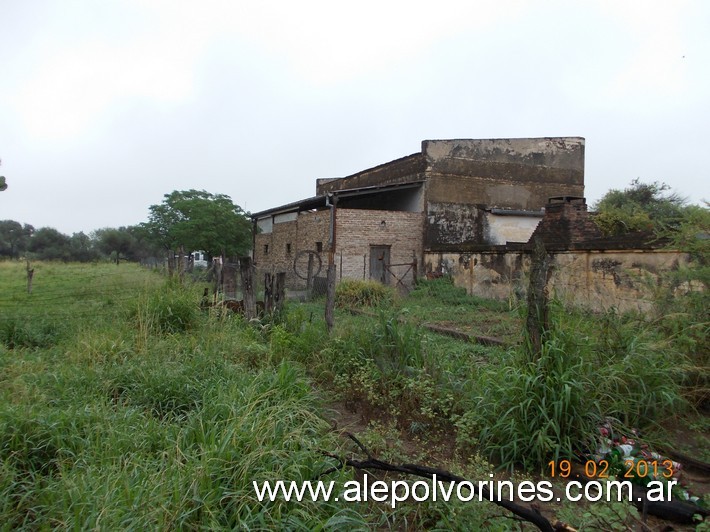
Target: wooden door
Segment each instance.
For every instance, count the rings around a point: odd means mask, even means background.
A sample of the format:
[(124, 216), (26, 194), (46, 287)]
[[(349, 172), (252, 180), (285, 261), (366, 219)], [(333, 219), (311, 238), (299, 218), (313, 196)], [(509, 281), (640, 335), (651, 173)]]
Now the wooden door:
[(389, 274), (388, 267), (390, 263), (390, 246), (370, 246), (370, 278), (385, 284), (389, 284)]

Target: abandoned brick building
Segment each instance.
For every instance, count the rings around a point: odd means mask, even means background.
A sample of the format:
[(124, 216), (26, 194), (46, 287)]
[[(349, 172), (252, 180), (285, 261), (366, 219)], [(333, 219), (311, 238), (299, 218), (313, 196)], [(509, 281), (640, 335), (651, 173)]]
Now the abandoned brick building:
[(337, 278), (375, 279), (388, 284), (410, 287), (416, 276), (442, 268), (444, 256), (494, 249), (515, 242), (527, 242), (543, 215), (549, 197), (584, 196), (584, 139), (579, 137), (559, 138), (424, 140), (420, 152), (341, 178), (317, 179), (316, 196), (252, 214), (256, 230), (254, 240), (254, 258), (257, 274), (286, 272), (286, 288), (297, 290), (305, 288), (307, 278), (323, 276), (331, 251)]

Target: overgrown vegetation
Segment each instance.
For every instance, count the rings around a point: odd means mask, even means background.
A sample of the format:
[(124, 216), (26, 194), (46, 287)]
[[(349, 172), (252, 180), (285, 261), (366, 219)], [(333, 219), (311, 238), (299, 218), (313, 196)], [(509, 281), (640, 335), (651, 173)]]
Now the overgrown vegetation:
[(345, 279), (336, 286), (335, 301), (336, 305), (341, 308), (362, 307), (375, 307), (381, 305), (392, 303), (394, 296), (394, 291), (381, 283), (371, 280), (361, 280)]
[(606, 235), (617, 235), (640, 231), (651, 232), (655, 230), (679, 227), (685, 214), (687, 201), (676, 193), (670, 192), (670, 188), (667, 184), (658, 182), (646, 183), (642, 182), (637, 178), (632, 181), (629, 187), (623, 190), (613, 189), (608, 192), (592, 207), (597, 213), (594, 219), (596, 223)]
[[(552, 325), (539, 358), (529, 358), (521, 334), (521, 311), (510, 304), (469, 298), (447, 278), (421, 282), (408, 298), (396, 298), (380, 285), (340, 283), (340, 306), (364, 306), (368, 312), (356, 316), (339, 309), (334, 332), (328, 336), (321, 303), (287, 304), (282, 312), (248, 323), (239, 316), (198, 308), (203, 287), (178, 284), (138, 268), (37, 264), (33, 294), (25, 293), (23, 264), (0, 262), (0, 300), (0, 519), (10, 528), (289, 528), (506, 528), (499, 509), (486, 504), (404, 503), (395, 511), (367, 504), (256, 501), (252, 480), (311, 480), (333, 465), (321, 452), (345, 450), (333, 431), (324, 397), (357, 411), (368, 425), (362, 439), (381, 459), (432, 461), (473, 479), (484, 478), (496, 467), (537, 473), (551, 460), (595, 450), (599, 424), (612, 417), (619, 426), (645, 428), (692, 410), (699, 388), (687, 378), (698, 363), (691, 346), (707, 339), (696, 328), (705, 296), (701, 293), (675, 334), (642, 316), (577, 312), (552, 305)], [(509, 348), (484, 346), (434, 334), (416, 326), (425, 321), (464, 324), (480, 333), (505, 335)], [(629, 510), (609, 507), (603, 519), (631, 520)], [(344, 471), (327, 478), (344, 482), (352, 474)], [(667, 315), (672, 314), (675, 300), (669, 297)]]
[[(0, 350), (0, 519), (7, 528), (208, 529), (304, 529), (364, 526), (363, 518), (351, 507), (336, 503), (258, 502), (252, 486), (252, 480), (310, 480), (327, 465), (319, 450), (337, 448), (337, 442), (318, 412), (318, 401), (301, 366), (284, 356), (277, 362), (267, 356), (268, 346), (260, 331), (239, 318), (199, 313), (197, 290), (186, 290), (135, 269), (107, 293), (102, 276), (111, 266), (61, 271), (61, 267), (38, 267), (36, 287), (32, 295), (15, 291), (24, 272), (17, 264), (1, 264), (5, 330), (15, 330)], [(14, 311), (30, 322), (44, 315), (46, 323), (64, 323), (73, 333), (57, 336), (48, 345), (18, 341), (18, 320), (8, 321)], [(81, 305), (92, 308), (91, 327), (71, 316), (81, 292)], [(122, 294), (133, 291), (142, 278), (148, 281), (144, 294), (123, 302)], [(55, 284), (46, 282), (51, 268), (56, 273)]]

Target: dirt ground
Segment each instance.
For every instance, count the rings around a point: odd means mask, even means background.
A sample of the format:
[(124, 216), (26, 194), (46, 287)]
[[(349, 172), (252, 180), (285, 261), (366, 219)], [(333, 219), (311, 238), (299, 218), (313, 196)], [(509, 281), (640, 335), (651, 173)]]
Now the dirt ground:
[[(347, 446), (349, 433), (359, 438), (371, 428), (364, 412), (342, 402), (332, 402), (328, 406), (324, 417), (328, 420)], [(453, 458), (452, 453), (446, 451), (447, 447), (437, 444), (423, 446), (421, 442), (408, 438), (406, 434), (400, 432), (396, 446), (401, 455), (400, 460), (393, 463), (402, 463), (410, 461), (414, 458), (425, 461), (421, 465), (445, 469)], [(697, 465), (685, 464), (679, 479), (681, 485), (692, 494), (701, 498), (710, 492), (710, 471), (702, 468), (709, 465), (701, 462)], [(671, 438), (669, 442), (669, 449), (683, 449), (690, 457), (694, 450), (703, 450), (703, 446), (707, 444), (707, 435), (690, 431), (674, 421), (668, 429), (668, 433)], [(695, 525), (685, 525), (671, 522), (649, 515), (643, 525), (647, 531), (695, 531)], [(535, 503), (535, 507), (554, 525), (558, 522), (557, 515), (561, 504), (552, 502), (550, 503)], [(564, 497), (563, 485), (556, 485), (555, 490), (555, 497)], [(580, 505), (593, 512), (593, 504), (580, 501)], [(383, 474), (375, 472), (370, 478), (387, 478)], [(532, 476), (533, 480), (546, 480), (541, 477)], [(355, 477), (361, 477), (363, 472), (357, 472)], [(365, 459), (363, 455), (358, 459)], [(496, 479), (501, 475), (496, 474)], [(503, 474), (501, 478), (508, 475)]]

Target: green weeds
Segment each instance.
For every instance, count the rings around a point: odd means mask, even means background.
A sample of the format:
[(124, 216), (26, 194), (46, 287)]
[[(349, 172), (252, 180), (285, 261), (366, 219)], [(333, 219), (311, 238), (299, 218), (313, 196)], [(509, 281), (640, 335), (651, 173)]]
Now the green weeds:
[[(84, 269), (36, 264), (43, 281), (54, 275), (58, 285), (36, 285), (33, 296), (4, 297), (1, 304), (23, 319), (7, 320), (0, 360), (0, 520), (6, 528), (57, 529), (312, 529), (333, 527), (364, 528), (363, 518), (352, 508), (333, 502), (259, 502), (251, 481), (279, 480), (311, 480), (328, 466), (321, 452), (339, 445), (320, 416), (318, 400), (299, 361), (323, 344), (322, 326), (296, 311), (277, 322), (248, 323), (238, 316), (210, 315), (199, 310), (199, 290), (168, 283), (155, 276), (130, 301), (123, 298), (146, 279), (139, 269), (113, 278), (114, 291), (104, 291), (105, 280), (89, 265)], [(77, 309), (70, 285), (93, 311), (73, 319), (63, 308)], [(50, 305), (49, 290), (62, 296), (61, 304)], [(17, 270), (3, 264), (0, 273), (14, 276)], [(32, 303), (45, 291), (46, 299)]]
[[(362, 440), (381, 457), (395, 461), (404, 454), (424, 462), (434, 453), (451, 469), (481, 479), (494, 467), (540, 469), (550, 461), (593, 450), (599, 422), (612, 416), (621, 425), (643, 428), (687, 409), (688, 367), (694, 367), (693, 346), (702, 346), (702, 302), (688, 300), (686, 328), (669, 315), (664, 326), (638, 316), (596, 315), (552, 306), (552, 326), (539, 356), (532, 358), (520, 340), (520, 310), (468, 297), (447, 280), (422, 281), (407, 300), (396, 300), (382, 286), (341, 286), (340, 305), (375, 306), (375, 314), (354, 316), (339, 309), (333, 334), (327, 334), (321, 304), (287, 305), (280, 313), (249, 322), (239, 316), (199, 310), (200, 287), (178, 285), (131, 267), (71, 266), (37, 264), (38, 283), (32, 296), (22, 292), (21, 267), (0, 263), (0, 282), (4, 280), (0, 326), (0, 518), (7, 528), (315, 529), (332, 528), (506, 528), (497, 508), (468, 504), (404, 504), (395, 513), (373, 506), (329, 502), (258, 502), (251, 481), (313, 479), (331, 465), (320, 452), (342, 447), (321, 415), (320, 391), (334, 394), (370, 421)], [(488, 347), (434, 334), (416, 326), (423, 321), (446, 321), (504, 334), (512, 348)], [(331, 477), (340, 481), (350, 478), (344, 471)]]
[(343, 308), (360, 307), (364, 306), (369, 307), (373, 307), (390, 304), (394, 300), (395, 294), (393, 289), (375, 281), (369, 280), (355, 280), (347, 279), (340, 282), (336, 287), (335, 302), (337, 306)]

